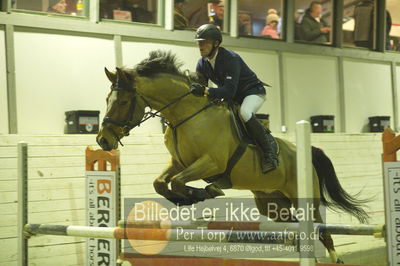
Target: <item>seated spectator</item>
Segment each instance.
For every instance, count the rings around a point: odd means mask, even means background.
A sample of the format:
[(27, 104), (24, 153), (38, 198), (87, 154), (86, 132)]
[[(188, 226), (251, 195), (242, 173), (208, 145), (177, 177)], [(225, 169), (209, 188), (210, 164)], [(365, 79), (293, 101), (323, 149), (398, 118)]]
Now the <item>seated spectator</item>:
[(209, 21), (213, 24), (219, 27), (221, 31), (222, 30), (223, 30), (224, 11), (224, 1), (220, 1), (216, 6), (215, 9), (215, 14), (212, 18), (212, 21)]
[(269, 9), (268, 12), (268, 14), (266, 18), (266, 25), (263, 30), (262, 29), (261, 35), (271, 38), (278, 39), (280, 38), (277, 30), (277, 26), (279, 21), (279, 16), (277, 15), (277, 11), (274, 9)]
[(304, 9), (297, 9), (295, 15), (295, 40), (303, 40), (301, 32), (301, 23), (303, 19), (304, 15)]
[(66, 10), (67, 6), (66, 0), (49, 0), (49, 7), (47, 11), (47, 12), (63, 14), (66, 14)]
[(329, 37), (329, 33), (331, 29), (327, 24), (321, 17), (322, 11), (322, 5), (316, 1), (312, 1), (309, 7), (306, 11), (301, 23), (301, 34), (302, 40), (317, 43), (324, 43), (328, 42)]
[(239, 13), (239, 34), (242, 35), (252, 35), (252, 22), (250, 14), (244, 13)]
[[(201, 7), (197, 9), (193, 12), (194, 13), (188, 15), (190, 27), (197, 28), (202, 25), (205, 24), (210, 23), (209, 19), (208, 10), (208, 0), (202, 0), (199, 5)], [(195, 0), (198, 1), (200, 0)]]
[(188, 27), (189, 26), (189, 22), (185, 15), (184, 16), (183, 7), (186, 2), (186, 0), (175, 0), (174, 9), (174, 28), (177, 29), (183, 29)]

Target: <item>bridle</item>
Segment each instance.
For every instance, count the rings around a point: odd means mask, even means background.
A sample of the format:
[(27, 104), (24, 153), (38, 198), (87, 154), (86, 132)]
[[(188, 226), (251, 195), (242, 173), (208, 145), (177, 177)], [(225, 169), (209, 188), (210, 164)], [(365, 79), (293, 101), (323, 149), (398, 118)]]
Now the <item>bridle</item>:
[[(146, 121), (151, 118), (158, 117), (163, 117), (158, 114), (189, 95), (193, 92), (189, 91), (184, 94), (173, 100), (169, 103), (165, 105), (157, 111), (153, 112), (153, 109), (150, 104), (145, 97), (140, 94), (133, 88), (134, 92), (131, 98), (131, 104), (129, 108), (129, 114), (127, 119), (123, 121), (119, 120), (106, 116), (102, 122), (102, 126), (105, 126), (107, 124), (112, 124), (121, 127), (123, 136), (129, 136), (129, 131), (135, 127), (140, 125)], [(151, 110), (145, 113), (143, 119), (140, 121), (135, 123), (132, 121), (136, 105), (135, 97), (140, 97), (144, 102)], [(195, 116), (201, 112), (212, 106), (216, 102), (212, 101), (199, 110), (193, 114), (184, 119), (175, 125), (173, 125), (166, 120), (166, 124), (175, 130), (175, 129)], [(126, 91), (131, 92), (133, 89), (126, 86), (120, 86), (117, 81), (111, 87), (111, 91)], [(121, 140), (113, 129), (110, 126), (110, 130), (118, 142), (123, 146)], [(189, 81), (189, 84), (191, 84), (191, 80), (189, 75), (187, 71), (185, 71), (187, 77)]]

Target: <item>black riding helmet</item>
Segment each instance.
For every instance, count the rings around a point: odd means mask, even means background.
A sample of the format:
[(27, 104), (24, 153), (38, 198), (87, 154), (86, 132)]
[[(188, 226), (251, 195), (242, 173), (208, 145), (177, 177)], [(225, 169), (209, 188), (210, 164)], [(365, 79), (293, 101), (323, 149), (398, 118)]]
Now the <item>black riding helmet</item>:
[(204, 24), (197, 29), (195, 37), (195, 41), (211, 40), (222, 42), (222, 36), (221, 32), (218, 27), (212, 24)]

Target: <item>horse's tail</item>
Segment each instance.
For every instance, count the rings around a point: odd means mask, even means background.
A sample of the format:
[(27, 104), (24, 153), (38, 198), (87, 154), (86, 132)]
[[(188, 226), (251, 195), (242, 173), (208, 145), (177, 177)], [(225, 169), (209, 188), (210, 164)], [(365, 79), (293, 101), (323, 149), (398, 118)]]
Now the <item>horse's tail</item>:
[(362, 223), (367, 223), (370, 217), (362, 207), (371, 200), (363, 200), (357, 199), (353, 196), (349, 194), (344, 190), (340, 184), (331, 161), (325, 153), (320, 149), (312, 146), (312, 162), (317, 173), (319, 179), (320, 195), (320, 199), (322, 204), (333, 210), (340, 210), (348, 213), (352, 215), (358, 219)]

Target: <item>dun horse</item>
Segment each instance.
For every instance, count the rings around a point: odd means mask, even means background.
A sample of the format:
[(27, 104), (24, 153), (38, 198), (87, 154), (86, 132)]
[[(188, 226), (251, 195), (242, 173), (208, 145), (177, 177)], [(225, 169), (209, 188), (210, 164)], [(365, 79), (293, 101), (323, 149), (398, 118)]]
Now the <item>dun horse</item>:
[[(165, 133), (165, 144), (171, 155), (170, 163), (154, 182), (154, 188), (158, 193), (177, 204), (189, 204), (224, 194), (219, 188), (231, 188), (252, 191), (259, 211), (264, 215), (268, 214), (267, 205), (272, 202), (281, 208), (297, 207), (296, 147), (288, 141), (276, 138), (279, 149), (279, 167), (273, 171), (263, 174), (261, 170), (259, 152), (254, 145), (244, 145), (242, 156), (233, 163), (231, 159), (239, 149), (242, 143), (232, 125), (230, 111), (224, 103), (214, 103), (204, 97), (197, 97), (190, 94), (189, 78), (179, 70), (181, 64), (177, 62), (176, 57), (169, 52), (153, 51), (148, 58), (144, 60), (133, 69), (117, 69), (116, 73), (105, 71), (112, 84), (107, 100), (107, 111), (97, 138), (98, 144), (105, 150), (116, 149), (121, 138), (128, 135), (130, 130), (147, 119), (144, 108), (149, 107), (166, 118), (169, 124)], [(312, 152), (313, 166), (314, 202), (316, 222), (323, 222), (318, 209), (320, 202), (326, 206), (344, 211), (354, 216), (361, 222), (368, 221), (368, 215), (362, 208), (364, 201), (356, 199), (344, 191), (339, 182), (330, 159), (319, 149), (313, 147)], [(333, 241), (329, 232), (324, 232), (319, 238), (328, 250), (333, 263), (342, 263), (335, 251)], [(187, 186), (190, 181), (207, 179), (212, 184), (203, 189), (198, 189)], [(170, 182), (171, 188), (167, 187)]]

